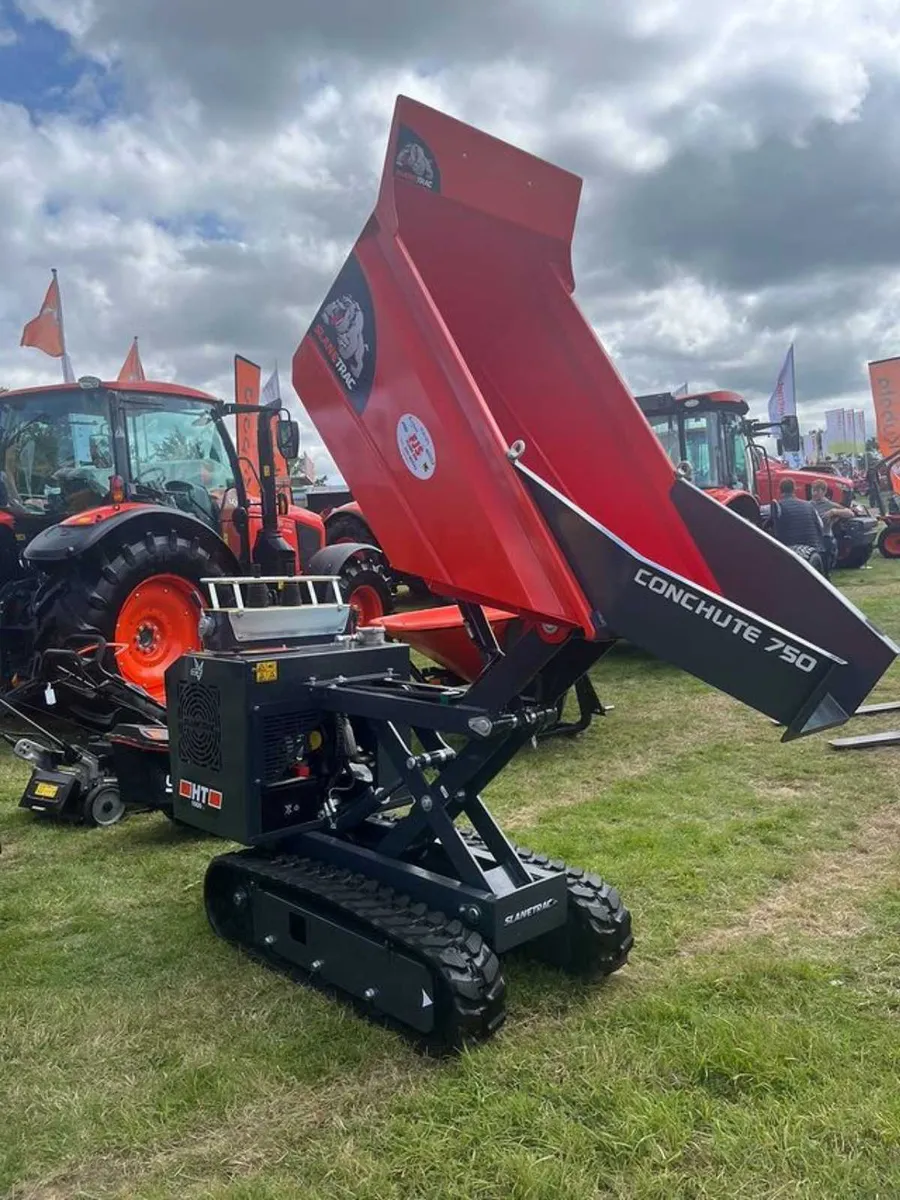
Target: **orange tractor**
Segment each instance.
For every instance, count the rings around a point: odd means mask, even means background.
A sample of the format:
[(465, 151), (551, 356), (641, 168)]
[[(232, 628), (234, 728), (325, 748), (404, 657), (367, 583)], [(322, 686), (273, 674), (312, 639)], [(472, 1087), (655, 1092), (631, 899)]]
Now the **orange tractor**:
[[(175, 659), (199, 646), (197, 624), (206, 595), (202, 579), (257, 571), (265, 575), (315, 574), (337, 576), (360, 624), (367, 624), (392, 610), (391, 590), (383, 556), (376, 547), (346, 542), (328, 547), (322, 517), (292, 503), (286, 460), (297, 455), (300, 429), (279, 406), (227, 404), (195, 389), (161, 382), (118, 384), (84, 376), (78, 383), (5, 392), (0, 400), (0, 685), (9, 696), (39, 680), (53, 688), (53, 675), (40, 677), (40, 662), (62, 650), (106, 643), (119, 677), (159, 702), (165, 696), (164, 671)], [(244, 432), (236, 445), (225, 423), (230, 416)]]

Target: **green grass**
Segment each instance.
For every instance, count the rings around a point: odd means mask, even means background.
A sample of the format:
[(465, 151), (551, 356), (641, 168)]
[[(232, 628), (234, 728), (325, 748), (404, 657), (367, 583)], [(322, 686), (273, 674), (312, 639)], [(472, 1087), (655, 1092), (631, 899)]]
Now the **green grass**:
[[(399, 1200), (588, 1200), (592, 1198), (893, 1198), (900, 1194), (900, 815), (897, 750), (836, 754), (822, 736), (783, 746), (770, 722), (673, 669), (623, 649), (596, 671), (597, 689), (616, 709), (576, 742), (550, 743), (523, 754), (489, 791), (487, 800), (518, 840), (599, 871), (620, 886), (634, 914), (637, 942), (629, 967), (601, 987), (588, 987), (518, 961), (508, 964), (509, 1019), (499, 1038), (451, 1063), (424, 1062), (393, 1034), (363, 1023), (335, 1004), (241, 959), (208, 932), (199, 885), (215, 846), (179, 831), (160, 817), (134, 817), (110, 831), (47, 827), (15, 807), (25, 772), (6, 755), (0, 767), (0, 1195), (35, 1200), (87, 1197)], [(897, 565), (877, 560), (872, 569), (837, 579), (875, 623), (900, 639)], [(878, 688), (883, 699), (900, 695), (899, 667)], [(854, 728), (891, 728), (890, 717)]]

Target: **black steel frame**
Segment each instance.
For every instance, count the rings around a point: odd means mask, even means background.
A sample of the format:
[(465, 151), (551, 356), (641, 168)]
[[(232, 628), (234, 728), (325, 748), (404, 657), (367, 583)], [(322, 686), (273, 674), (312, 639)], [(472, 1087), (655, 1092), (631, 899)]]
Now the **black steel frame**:
[[(589, 642), (576, 635), (555, 644), (533, 631), (524, 634), (506, 654), (499, 655), (469, 689), (446, 688), (421, 682), (380, 677), (319, 679), (298, 690), (297, 704), (363, 720), (389, 758), (399, 778), (390, 789), (371, 789), (335, 816), (327, 829), (290, 833), (277, 848), (326, 861), (385, 883), (449, 915), (459, 914), (502, 951), (561, 924), (565, 919), (565, 881), (557, 874), (524, 867), (514, 849), (484, 803), (480, 793), (524, 745), (559, 719), (558, 702), (613, 645), (612, 641)], [(462, 815), (468, 819), (482, 843), (474, 846), (455, 826)], [(382, 815), (399, 803), (412, 805), (400, 820), (385, 822)], [(443, 735), (464, 737), (463, 745), (453, 749)]]

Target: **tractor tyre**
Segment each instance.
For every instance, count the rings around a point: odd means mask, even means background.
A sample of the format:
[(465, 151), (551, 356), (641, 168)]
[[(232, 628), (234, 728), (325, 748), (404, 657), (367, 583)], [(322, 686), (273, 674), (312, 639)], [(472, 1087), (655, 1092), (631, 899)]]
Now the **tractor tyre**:
[(827, 577), (828, 573), (824, 556), (821, 551), (814, 547), (800, 545), (790, 546), (792, 551), (807, 562), (817, 572)]
[[(872, 554), (874, 546), (870, 545), (859, 546), (853, 547), (847, 555), (836, 563), (836, 567), (842, 569), (862, 569), (868, 562)], [(900, 543), (900, 537), (897, 542)]]
[(201, 579), (226, 573), (214, 554), (196, 539), (191, 540), (173, 530), (168, 533), (125, 531), (123, 537), (100, 545), (97, 551), (51, 575), (41, 586), (34, 601), (38, 629), (36, 651), (65, 646), (74, 635), (98, 634), (112, 646), (118, 672), (126, 681), (144, 689), (157, 702), (165, 704), (165, 670), (183, 654), (200, 648), (198, 624), (204, 597)]
[(900, 529), (896, 526), (886, 526), (879, 535), (877, 542), (877, 547), (882, 556), (888, 559), (893, 559), (900, 558)]
[(345, 601), (356, 609), (358, 625), (367, 625), (382, 616), (390, 614), (393, 610), (393, 597), (390, 576), (383, 563), (371, 558), (350, 557), (340, 572), (341, 588)]
[(328, 545), (339, 543), (364, 543), (380, 550), (381, 547), (368, 525), (358, 517), (347, 513), (337, 515), (331, 520), (327, 522), (326, 537)]
[[(326, 532), (328, 545), (346, 542), (369, 544), (385, 554), (378, 540), (366, 522), (352, 513), (340, 514), (327, 523)], [(431, 593), (424, 581), (416, 577), (395, 574), (389, 570), (386, 576), (393, 591), (401, 583), (406, 585), (412, 598), (425, 602), (431, 597)]]

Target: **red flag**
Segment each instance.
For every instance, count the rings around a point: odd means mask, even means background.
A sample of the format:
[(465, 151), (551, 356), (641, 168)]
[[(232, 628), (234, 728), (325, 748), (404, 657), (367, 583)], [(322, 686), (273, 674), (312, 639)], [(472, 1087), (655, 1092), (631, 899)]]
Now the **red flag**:
[(23, 329), (20, 345), (37, 348), (50, 356), (58, 358), (63, 357), (65, 351), (59, 287), (55, 269), (52, 279), (38, 315), (26, 324)]
[(117, 382), (131, 383), (145, 381), (146, 378), (140, 357), (138, 346), (138, 338), (135, 336), (128, 354), (117, 377)]

